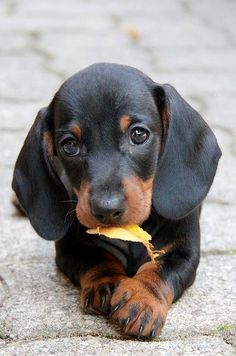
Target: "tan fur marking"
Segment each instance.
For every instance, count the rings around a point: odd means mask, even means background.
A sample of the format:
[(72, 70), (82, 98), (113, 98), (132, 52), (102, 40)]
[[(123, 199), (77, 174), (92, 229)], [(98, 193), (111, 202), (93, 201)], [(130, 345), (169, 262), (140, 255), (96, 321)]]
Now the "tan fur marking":
[(53, 157), (54, 148), (52, 135), (50, 131), (45, 131), (43, 136), (43, 140), (46, 146), (47, 151), (48, 155), (50, 161), (52, 161)]
[(151, 206), (152, 192), (153, 180), (154, 178), (152, 177), (145, 181), (135, 176), (131, 176), (123, 180), (124, 191), (125, 189), (125, 195), (127, 203), (127, 208), (125, 213), (123, 217), (123, 224), (140, 224), (147, 219), (150, 213)]
[(169, 113), (167, 108), (165, 107), (162, 112), (162, 120), (164, 135), (168, 134), (167, 133), (168, 128), (169, 124)]
[(137, 310), (140, 316), (125, 325), (123, 330), (130, 335), (139, 335), (140, 327), (142, 324), (142, 319), (147, 311), (149, 314), (149, 318), (142, 333), (142, 336), (150, 336), (154, 326), (157, 335), (160, 334), (166, 319), (169, 307), (173, 300), (174, 294), (171, 287), (158, 276), (158, 265), (154, 264), (151, 262), (147, 262), (140, 267), (135, 276), (121, 280), (112, 297), (111, 302), (112, 307), (116, 306), (121, 300), (125, 298), (127, 302), (119, 308), (112, 314), (112, 318), (116, 321), (125, 320), (130, 316), (130, 312), (132, 305)]
[(171, 305), (173, 301), (174, 297), (173, 289), (165, 282), (158, 276), (158, 263), (157, 261), (157, 265), (152, 263), (153, 262), (147, 262), (141, 266), (137, 272), (134, 278), (136, 278), (140, 280), (147, 281), (151, 283), (153, 283), (154, 286), (157, 285), (161, 292), (167, 303), (167, 305)]
[(77, 124), (73, 124), (70, 128), (71, 132), (73, 132), (76, 137), (80, 139), (81, 137), (81, 129), (79, 125)]
[(115, 276), (118, 275), (124, 275), (124, 269), (120, 262), (114, 258), (113, 257), (112, 259), (113, 255), (109, 260), (101, 263), (91, 268), (81, 276), (80, 280), (80, 284), (81, 288), (86, 288), (91, 287), (97, 283), (99, 279), (99, 283), (107, 283), (107, 279), (108, 280), (112, 279), (111, 276), (107, 276), (107, 271), (113, 271)]
[[(110, 302), (112, 295), (112, 291), (119, 282), (126, 277), (122, 264), (111, 255), (105, 252), (101, 254), (104, 256), (104, 261), (92, 267), (80, 277), (80, 285), (82, 289), (80, 301), (82, 310), (86, 313), (101, 314), (109, 314), (110, 310)], [(88, 293), (93, 296), (90, 302), (87, 306), (87, 301)], [(101, 291), (103, 295), (102, 299)], [(105, 297), (105, 301), (103, 298)]]
[(131, 123), (131, 119), (130, 116), (126, 115), (123, 115), (120, 119), (120, 128), (122, 132), (125, 132), (127, 130)]
[(90, 228), (95, 227), (103, 225), (102, 224), (98, 222), (92, 214), (91, 212), (90, 205), (90, 190), (88, 182), (84, 181), (81, 184), (80, 189), (74, 189), (76, 196), (77, 194), (78, 202), (76, 208), (76, 215), (78, 220), (84, 225)]
[[(126, 202), (126, 210), (121, 221), (117, 224), (114, 224), (114, 226), (118, 225), (120, 226), (128, 224), (136, 224), (140, 225), (143, 221), (147, 219), (150, 213), (151, 205), (152, 193), (153, 177), (149, 178), (148, 180), (144, 181), (137, 177), (133, 176), (126, 178), (123, 182), (124, 191)], [(78, 199), (76, 210), (76, 215), (78, 220), (84, 225), (90, 228), (95, 228), (98, 226), (107, 226), (107, 224), (103, 224), (100, 222), (92, 215), (90, 207), (90, 190), (88, 182), (83, 181), (81, 185), (80, 189), (74, 189)]]

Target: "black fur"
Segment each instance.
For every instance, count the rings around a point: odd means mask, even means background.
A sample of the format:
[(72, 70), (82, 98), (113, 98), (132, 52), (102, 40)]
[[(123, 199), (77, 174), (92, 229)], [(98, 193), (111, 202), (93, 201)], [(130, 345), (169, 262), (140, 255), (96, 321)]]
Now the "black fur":
[[(49, 107), (40, 111), (26, 139), (17, 161), (12, 185), (22, 206), (38, 234), (49, 240), (56, 240), (56, 262), (75, 284), (79, 284), (81, 276), (89, 269), (106, 260), (103, 250), (109, 252), (120, 260), (128, 276), (133, 276), (141, 265), (149, 260), (144, 245), (106, 239), (102, 237), (90, 239), (86, 233), (86, 228), (77, 220), (73, 212), (75, 196), (72, 188), (79, 188), (82, 180), (88, 181), (91, 189), (91, 199), (108, 199), (122, 193), (122, 179), (135, 176), (144, 181), (150, 177), (155, 176), (152, 201), (153, 205), (149, 218), (142, 222), (142, 226), (153, 235), (153, 243), (156, 249), (172, 246), (165, 255), (158, 259), (158, 264), (162, 266), (160, 276), (174, 289), (174, 300), (181, 296), (184, 290), (193, 283), (199, 261), (200, 238), (199, 219), (200, 206), (211, 186), (221, 153), (213, 133), (198, 113), (169, 85), (156, 84), (144, 74), (134, 68), (113, 64), (96, 64), (84, 70), (67, 80), (58, 91)], [(82, 133), (81, 155), (77, 158), (69, 159), (61, 154), (59, 143), (71, 122), (79, 123)], [(130, 115), (133, 121), (149, 129), (151, 134), (148, 142), (142, 145), (132, 146), (126, 136), (119, 131), (119, 118), (123, 115)], [(52, 134), (54, 146), (54, 155), (49, 159), (47, 150), (43, 142), (43, 136), (46, 131)]]

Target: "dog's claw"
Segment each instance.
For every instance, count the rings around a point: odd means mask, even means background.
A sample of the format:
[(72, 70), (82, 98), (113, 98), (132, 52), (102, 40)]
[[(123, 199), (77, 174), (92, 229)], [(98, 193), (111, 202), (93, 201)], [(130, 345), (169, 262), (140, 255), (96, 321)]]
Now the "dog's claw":
[(156, 334), (156, 330), (154, 328), (151, 332), (150, 336), (153, 338)]
[(111, 310), (111, 313), (109, 314), (113, 315), (120, 307), (120, 304), (116, 304), (118, 305), (113, 306)]
[(125, 324), (125, 328), (127, 326), (131, 319), (130, 318), (129, 316), (126, 320)]
[(104, 295), (103, 297), (102, 295), (101, 307), (104, 308), (106, 304), (106, 295)]
[(85, 301), (85, 306), (84, 304), (85, 311), (87, 309), (90, 303), (91, 299), (91, 298), (92, 297), (88, 296)]
[(140, 338), (144, 329), (144, 327), (142, 324), (139, 329), (138, 338)]

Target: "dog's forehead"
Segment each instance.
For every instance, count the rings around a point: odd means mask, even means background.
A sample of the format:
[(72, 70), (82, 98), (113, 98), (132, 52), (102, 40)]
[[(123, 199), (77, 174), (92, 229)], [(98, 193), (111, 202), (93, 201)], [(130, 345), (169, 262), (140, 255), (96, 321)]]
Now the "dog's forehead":
[(114, 118), (132, 113), (137, 114), (151, 115), (156, 113), (156, 106), (151, 91), (153, 83), (150, 79), (141, 72), (132, 68), (120, 65), (106, 64), (100, 64), (91, 66), (68, 79), (62, 86), (56, 95), (55, 100), (55, 109), (61, 125), (67, 120), (82, 120), (81, 125), (86, 121), (97, 121), (101, 124), (110, 120), (114, 122)]

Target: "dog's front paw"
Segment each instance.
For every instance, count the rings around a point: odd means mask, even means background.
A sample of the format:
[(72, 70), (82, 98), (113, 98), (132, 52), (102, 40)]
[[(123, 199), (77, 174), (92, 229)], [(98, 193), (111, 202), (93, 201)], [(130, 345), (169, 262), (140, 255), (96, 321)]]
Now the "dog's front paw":
[(91, 314), (100, 314), (107, 315), (110, 311), (110, 303), (112, 295), (115, 289), (118, 284), (124, 277), (123, 275), (116, 275), (112, 276), (106, 276), (95, 278), (91, 280), (87, 280), (87, 281), (82, 288), (81, 295), (81, 307), (84, 313)]
[(156, 286), (141, 280), (133, 278), (129, 278), (120, 282), (111, 299), (111, 317), (120, 324), (124, 332), (128, 335), (134, 336), (139, 338), (144, 337), (154, 337), (160, 334), (166, 319), (166, 317), (168, 310), (168, 304), (160, 289)]

